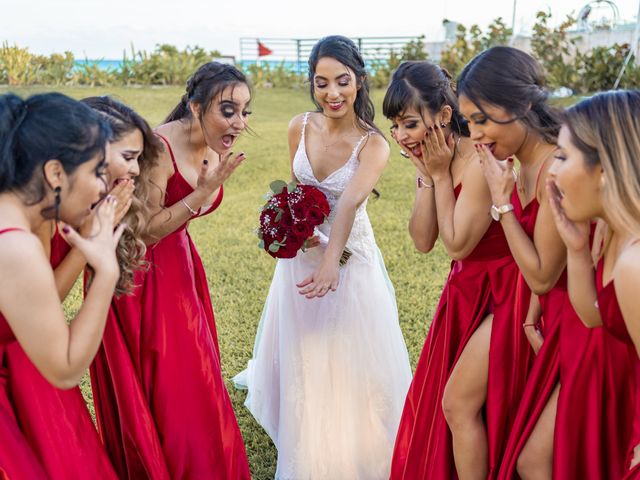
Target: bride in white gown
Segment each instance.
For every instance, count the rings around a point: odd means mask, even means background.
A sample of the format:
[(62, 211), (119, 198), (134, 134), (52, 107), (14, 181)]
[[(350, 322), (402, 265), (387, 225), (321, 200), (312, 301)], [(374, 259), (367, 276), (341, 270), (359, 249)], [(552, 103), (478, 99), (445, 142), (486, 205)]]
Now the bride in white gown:
[[(289, 126), (289, 141), (294, 176), (299, 182), (317, 187), (327, 196), (331, 209), (330, 217), (319, 228), (319, 236), (327, 240), (292, 259), (278, 260), (258, 331), (253, 356), (247, 369), (235, 378), (238, 388), (249, 388), (245, 405), (271, 437), (278, 450), (276, 479), (315, 480), (388, 479), (395, 437), (411, 375), (407, 351), (399, 326), (394, 291), (387, 274), (366, 210), (367, 199), (388, 161), (389, 146), (373, 123), (373, 107), (369, 97), (363, 61), (354, 43), (343, 37), (334, 36), (322, 39), (313, 49), (309, 62), (312, 97), (319, 111), (296, 116)], [(345, 247), (353, 254), (341, 268), (339, 261)]]

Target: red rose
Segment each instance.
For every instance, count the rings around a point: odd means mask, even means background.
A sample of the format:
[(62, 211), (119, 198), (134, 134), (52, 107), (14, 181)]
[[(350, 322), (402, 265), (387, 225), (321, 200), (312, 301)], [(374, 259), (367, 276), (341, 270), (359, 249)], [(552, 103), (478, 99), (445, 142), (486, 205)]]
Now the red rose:
[(297, 222), (292, 227), (292, 231), (296, 237), (302, 238), (305, 240), (311, 236), (312, 236), (314, 230), (314, 226), (306, 222)]
[(307, 216), (308, 221), (315, 225), (319, 225), (325, 222), (325, 215), (321, 209), (316, 206), (314, 206), (308, 209)]
[(279, 225), (288, 230), (291, 228), (294, 223), (293, 219), (290, 212), (288, 208), (287, 207), (285, 211), (284, 209), (280, 219), (278, 223)]

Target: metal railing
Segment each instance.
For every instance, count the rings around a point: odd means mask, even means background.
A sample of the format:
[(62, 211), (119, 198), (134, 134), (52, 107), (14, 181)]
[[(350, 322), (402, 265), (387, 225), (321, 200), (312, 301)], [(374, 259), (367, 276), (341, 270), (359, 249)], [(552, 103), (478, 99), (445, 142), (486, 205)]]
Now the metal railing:
[[(244, 65), (260, 62), (277, 63), (283, 63), (288, 68), (298, 73), (304, 73), (307, 69), (307, 61), (313, 47), (317, 42), (319, 38), (299, 39), (275, 38), (244, 37), (240, 39), (240, 63)], [(419, 40), (420, 36), (407, 36), (403, 37), (359, 37), (351, 38), (357, 46), (366, 62), (389, 59), (391, 51), (398, 52), (409, 42)], [(258, 57), (258, 41), (274, 53), (263, 57)]]

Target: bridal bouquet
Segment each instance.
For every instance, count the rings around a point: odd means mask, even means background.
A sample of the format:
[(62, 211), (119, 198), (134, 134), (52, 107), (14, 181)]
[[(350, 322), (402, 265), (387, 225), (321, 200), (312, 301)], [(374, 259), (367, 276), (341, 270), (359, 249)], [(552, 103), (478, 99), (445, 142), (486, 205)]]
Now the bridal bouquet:
[(298, 250), (306, 248), (308, 239), (313, 236), (315, 227), (322, 224), (330, 212), (330, 207), (324, 194), (315, 187), (294, 182), (288, 184), (281, 180), (276, 180), (270, 184), (271, 191), (266, 195), (267, 201), (262, 208), (260, 216), (260, 222), (257, 232), (260, 241), (259, 246), (275, 258), (291, 258), (296, 257)]

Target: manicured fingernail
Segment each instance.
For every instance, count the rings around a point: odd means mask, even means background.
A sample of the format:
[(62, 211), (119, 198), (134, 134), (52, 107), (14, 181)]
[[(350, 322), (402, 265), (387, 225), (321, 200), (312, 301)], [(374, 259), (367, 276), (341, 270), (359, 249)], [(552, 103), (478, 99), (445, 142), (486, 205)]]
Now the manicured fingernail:
[(69, 226), (65, 225), (62, 230), (65, 234), (67, 234), (71, 231)]
[(206, 159), (204, 159), (203, 162), (204, 165), (208, 165), (208, 160)]

